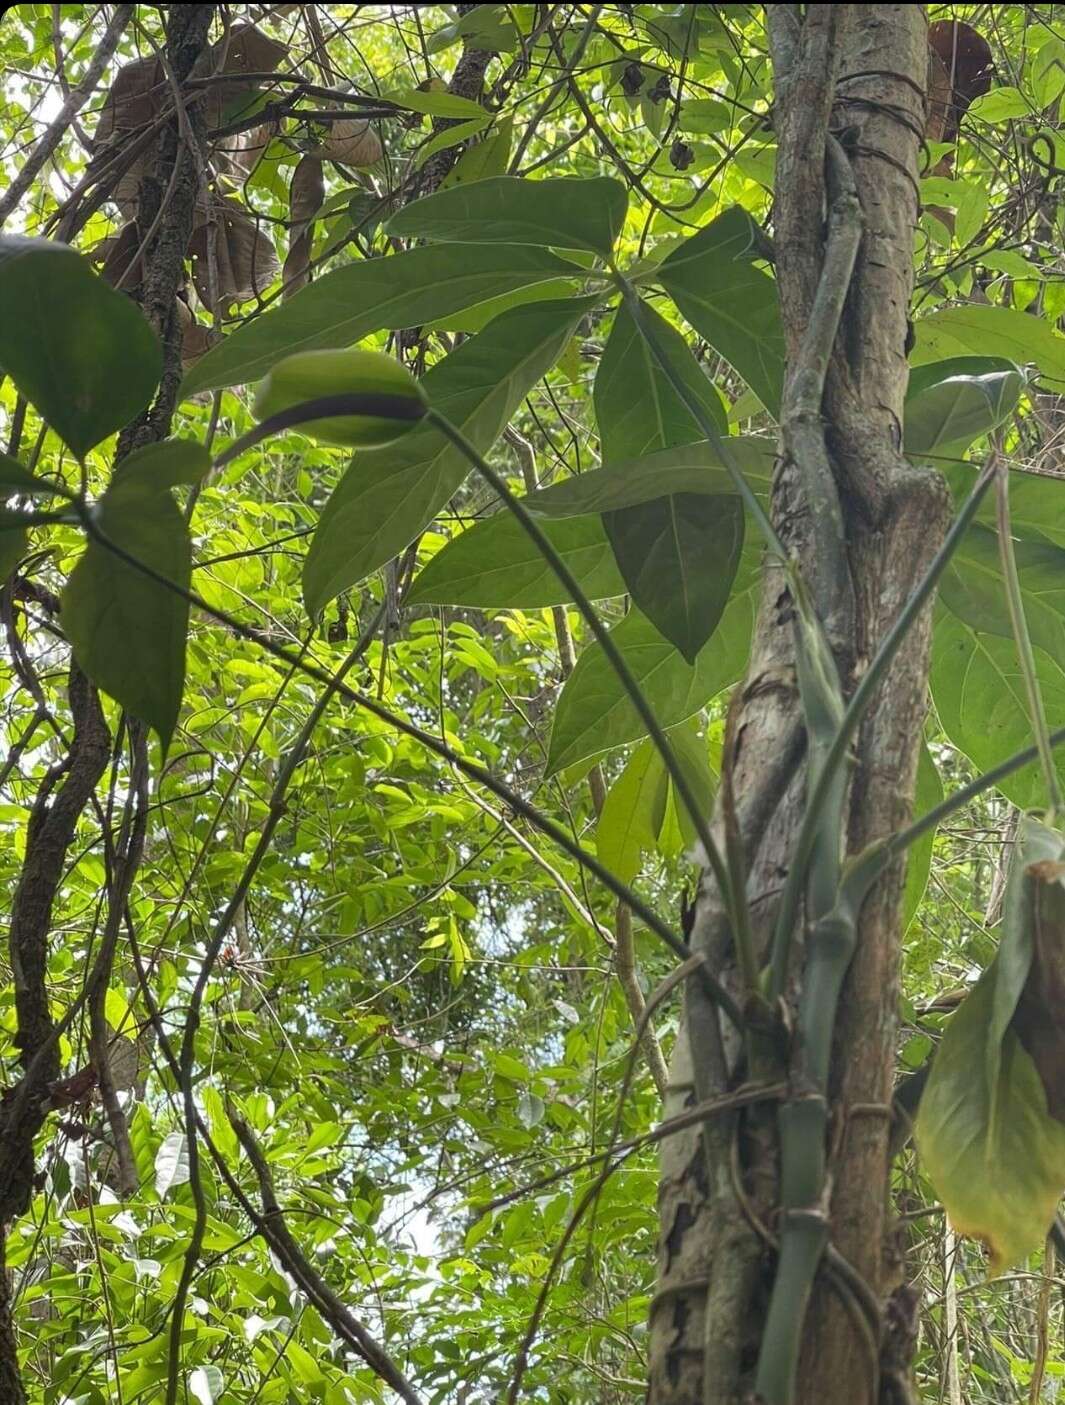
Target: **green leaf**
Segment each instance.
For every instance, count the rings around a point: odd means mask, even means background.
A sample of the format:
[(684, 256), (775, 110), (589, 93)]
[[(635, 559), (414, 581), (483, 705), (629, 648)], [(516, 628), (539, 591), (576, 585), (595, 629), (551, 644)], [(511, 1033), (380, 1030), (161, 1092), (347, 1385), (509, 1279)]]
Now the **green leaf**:
[(131, 421), (149, 401), (162, 373), (162, 352), (157, 338), (136, 304), (93, 272), (87, 260), (66, 245), (41, 240), (6, 237), (0, 239), (0, 365), (46, 422), (80, 459), (102, 440)]
[(570, 178), (539, 180), (502, 176), (438, 191), (412, 203), (393, 215), (385, 228), (392, 236), (474, 244), (532, 245), (590, 251), (608, 259), (627, 212), (627, 194), (624, 185), (610, 177)]
[[(929, 878), (935, 835), (935, 830), (926, 833), (909, 849), (903, 895), (902, 933), (908, 929), (921, 903)], [(940, 776), (926, 744), (922, 742), (919, 750), (913, 815), (915, 819), (925, 814), (942, 800), (944, 792)]]
[[(695, 443), (703, 439), (702, 432), (668, 380), (638, 328), (627, 306), (619, 307), (596, 372), (594, 399), (603, 463), (636, 460), (654, 451)], [(728, 433), (727, 410), (716, 388), (693, 356), (683, 336), (647, 304), (644, 310), (674, 370), (707, 411), (723, 438)]]
[[(717, 778), (711, 765), (706, 738), (701, 734), (693, 719), (671, 729), (668, 735), (677, 762), (699, 807), (700, 813), (706, 817), (710, 816)], [(686, 806), (677, 794), (671, 777), (670, 782), (671, 803), (676, 816), (681, 839), (686, 849), (693, 849), (698, 839), (694, 823)]]
[(194, 1368), (189, 1377), (189, 1394), (201, 1405), (213, 1405), (222, 1398), (224, 1386), (224, 1378), (220, 1369), (213, 1365)]
[(422, 247), (382, 258), (362, 260), (324, 275), (283, 304), (245, 323), (195, 365), (182, 383), (181, 394), (185, 398), (200, 391), (259, 380), (278, 361), (294, 351), (348, 346), (379, 330), (411, 327), (445, 317), (525, 287), (579, 271), (547, 250), (518, 247), (484, 249), (459, 246)]
[[(91, 539), (63, 591), (61, 620), (80, 666), (95, 684), (158, 733), (165, 755), (177, 720), (183, 691), (188, 614), (188, 601), (118, 557), (105, 546)], [(98, 530), (118, 547), (187, 591), (191, 572), (190, 540), (184, 518), (167, 491), (147, 482), (136, 466), (131, 476), (116, 479), (94, 510)]]
[(0, 453), (0, 493), (5, 497), (15, 494), (39, 497), (53, 497), (57, 492), (55, 485), (30, 473), (24, 466), (15, 459), (5, 454)]
[(596, 827), (596, 846), (599, 859), (624, 883), (631, 883), (639, 871), (644, 852), (653, 849), (665, 817), (668, 794), (668, 777), (662, 758), (651, 741), (647, 739), (638, 746), (610, 788)]
[[(940, 584), (940, 599), (954, 614), (978, 631), (1014, 639), (1001, 568), (997, 533), (977, 524), (969, 529), (953, 556)], [(1065, 552), (1049, 543), (1020, 540), (1014, 544), (1026, 620), (1033, 642), (1050, 655), (1065, 671)]]
[(531, 1092), (527, 1091), (519, 1098), (516, 1110), (518, 1119), (522, 1126), (528, 1130), (538, 1125), (543, 1119), (546, 1109), (543, 1099)]
[(114, 483), (136, 483), (157, 489), (163, 489), (183, 485), (194, 485), (201, 482), (211, 467), (211, 458), (206, 448), (198, 441), (169, 439), (159, 443), (147, 445), (130, 453), (115, 468)]
[(998, 954), (948, 1025), (934, 1061), (917, 1120), (918, 1146), (926, 1169), (956, 1229), (988, 1244), (992, 1273), (1001, 1272), (1041, 1246), (1065, 1187), (1065, 1083), (1062, 1076), (1065, 1030), (1061, 997), (1065, 972), (1065, 845), (1060, 834), (1028, 816), (1020, 819), (1003, 908), (1002, 935)]
[[(670, 493), (730, 494), (733, 490), (732, 480), (713, 447), (705, 441), (651, 454), (647, 457), (586, 472), (529, 495), (525, 500), (527, 507), (539, 515), (558, 518), (608, 512), (646, 502)], [(768, 496), (775, 453), (772, 441), (751, 437), (730, 438), (729, 445), (751, 487), (759, 496)]]
[(448, 189), (452, 187), (503, 175), (508, 165), (513, 135), (513, 118), (509, 114), (497, 126), (495, 130), (460, 155), (457, 161), (442, 183), (441, 189)]
[[(932, 648), (931, 690), (940, 721), (950, 741), (973, 761), (979, 771), (986, 770), (1032, 744), (1032, 737), (1025, 690), (1013, 640), (976, 630), (945, 609), (938, 609)], [(1065, 672), (1037, 646), (1035, 652), (1038, 676), (1051, 729), (1065, 725)], [(1015, 804), (1025, 809), (1046, 804), (1046, 797), (1037, 766), (1033, 763), (1004, 780), (998, 788)], [(1063, 770), (1059, 752), (1058, 770)]]
[(5, 583), (25, 555), (28, 543), (28, 531), (23, 527), (2, 527), (0, 531), (0, 584)]
[(1019, 365), (1034, 363), (1045, 376), (1056, 381), (1065, 380), (1065, 339), (1040, 318), (1015, 309), (981, 304), (966, 304), (961, 306), (941, 308), (916, 321), (913, 360), (919, 363), (972, 354), (1003, 357)]
[[(752, 559), (743, 581), (725, 609), (717, 629), (690, 665), (638, 610), (633, 610), (612, 630), (615, 643), (662, 726), (669, 728), (698, 712), (710, 699), (740, 679), (748, 659), (754, 614), (755, 563)], [(599, 645), (594, 643), (584, 651), (558, 699), (550, 741), (548, 773), (553, 774), (584, 759), (641, 739), (647, 731)]]
[(676, 494), (604, 516), (604, 524), (621, 571), (635, 603), (691, 664), (716, 627), (729, 598), (743, 546), (745, 520), (743, 503), (737, 496)]
[[(1005, 369), (996, 368), (982, 373), (963, 372), (949, 373), (938, 381), (911, 390), (906, 399), (904, 448), (910, 455), (960, 455), (976, 440), (1004, 421), (1014, 410), (1026, 382), (1023, 372), (1012, 365)], [(958, 366), (957, 359), (941, 364), (944, 368)], [(920, 368), (925, 371), (934, 370), (933, 366)]]
[(155, 1155), (155, 1189), (161, 1199), (166, 1197), (172, 1189), (188, 1182), (190, 1175), (187, 1140), (184, 1132), (174, 1131), (168, 1134)]
[[(992, 1273), (999, 1273), (1041, 1247), (1065, 1185), (1065, 1127), (1047, 1115), (1045, 1093), (1035, 1065), (1016, 1034), (1009, 1030), (1000, 1045), (999, 1072), (992, 1089), (977, 1073), (984, 1060), (995, 989), (995, 967), (991, 967), (948, 1023), (920, 1104), (915, 1131), (922, 1163), (957, 1232), (982, 1240), (990, 1248)], [(991, 1118), (995, 1103), (1009, 1110), (1007, 1115)]]
[[(604, 524), (622, 575), (636, 604), (690, 662), (712, 632), (729, 594), (743, 538), (744, 514), (740, 499), (674, 494), (604, 514)], [(666, 377), (626, 306), (619, 308), (596, 374), (594, 397), (603, 460), (623, 460), (700, 440), (700, 429)], [(673, 370), (701, 400), (723, 436), (727, 434), (727, 412), (716, 390), (692, 355), (682, 335), (648, 306), (646, 310)]]
[[(1010, 517), (1015, 538), (1048, 542), (1065, 549), (1065, 486), (1061, 479), (1044, 474), (1031, 473), (1011, 467), (1009, 477)], [(958, 462), (940, 466), (959, 506), (971, 491), (979, 469), (970, 463)], [(997, 531), (994, 494), (986, 494), (975, 519), (980, 524)]]
[(408, 88), (384, 98), (403, 108), (420, 114), (453, 119), (473, 118), (486, 115), (486, 109), (473, 100), (441, 91), (424, 92)]
[(1015, 87), (1007, 85), (996, 89), (974, 99), (970, 109), (970, 115), (977, 120), (993, 123), (1033, 114), (1032, 103)]
[[(535, 609), (570, 603), (570, 595), (520, 524), (511, 514), (503, 512), (477, 523), (448, 542), (417, 576), (407, 597), (406, 604), (441, 603), (489, 608)], [(543, 531), (591, 600), (618, 596), (626, 590), (599, 517), (590, 516), (545, 523)]]
[(486, 112), (479, 117), (445, 128), (438, 132), (419, 149), (413, 160), (412, 169), (417, 170), (436, 152), (458, 145), (481, 132), (491, 122), (491, 115)]
[[(357, 455), (325, 506), (304, 567), (304, 595), (308, 612), (314, 617), (328, 601), (397, 555), (431, 522), (471, 470), (464, 456), (434, 427), (419, 427), (393, 446)], [(591, 298), (523, 306), (506, 313), (431, 368), (421, 382), (429, 404), (452, 420), (482, 454), (491, 447), (526, 394), (562, 353), (579, 319), (595, 304)]]
[(735, 368), (773, 416), (779, 413), (784, 371), (784, 347), (775, 282), (749, 261), (756, 249), (753, 223), (747, 212), (735, 206), (670, 252), (655, 275), (690, 325)]

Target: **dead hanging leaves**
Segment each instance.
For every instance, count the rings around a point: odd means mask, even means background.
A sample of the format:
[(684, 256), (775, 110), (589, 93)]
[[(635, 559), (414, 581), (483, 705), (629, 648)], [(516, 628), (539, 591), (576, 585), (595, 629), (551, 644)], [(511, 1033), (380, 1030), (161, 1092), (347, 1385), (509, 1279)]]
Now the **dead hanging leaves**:
[[(269, 81), (288, 57), (288, 46), (251, 25), (236, 26), (210, 52), (200, 98), (211, 143), (208, 171), (196, 204), (188, 253), (192, 267), (192, 282), (199, 305), (212, 316), (225, 315), (235, 306), (261, 296), (283, 272), (271, 234), (232, 190), (257, 168), (272, 141), (285, 138), (284, 119), (273, 116), (245, 125), (261, 109)], [(283, 274), (285, 296), (305, 285), (310, 275), (314, 218), (324, 199), (324, 161), (362, 170), (380, 160), (384, 150), (373, 124), (368, 119), (340, 117), (307, 122), (294, 118), (298, 148), (305, 153), (294, 170), (290, 187), (289, 246)], [(101, 110), (95, 138), (97, 153), (113, 153), (153, 132), (175, 97), (160, 59), (150, 56), (125, 64), (117, 74)], [(138, 225), (139, 191), (154, 159), (154, 141), (147, 141), (111, 182), (106, 195), (114, 202), (124, 223), (117, 233), (98, 243), (93, 253), (105, 278), (130, 292), (142, 281), (145, 234)], [(186, 369), (208, 349), (215, 334), (196, 319), (189, 296), (177, 309), (183, 329), (182, 359)]]
[(915, 1129), (922, 1163), (956, 1230), (988, 1245), (993, 1273), (999, 1273), (1041, 1246), (1065, 1188), (1065, 835), (1027, 816), (1020, 826), (1005, 900), (1000, 947), (994, 960), (948, 1024), (923, 1095)]

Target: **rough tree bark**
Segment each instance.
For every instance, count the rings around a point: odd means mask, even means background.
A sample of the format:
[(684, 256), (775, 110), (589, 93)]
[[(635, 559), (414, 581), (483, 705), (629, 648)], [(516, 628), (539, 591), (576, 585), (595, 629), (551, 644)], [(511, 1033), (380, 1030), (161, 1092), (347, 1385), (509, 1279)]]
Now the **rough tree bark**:
[[(900, 452), (915, 227), (918, 211), (917, 163), (924, 127), (928, 53), (924, 6), (873, 4), (766, 8), (778, 95), (773, 116), (779, 143), (775, 200), (776, 268), (789, 363), (793, 375), (822, 273), (831, 185), (826, 193), (826, 157), (844, 155), (862, 210), (861, 242), (814, 430), (831, 467), (845, 547), (841, 580), (825, 569), (822, 516), (809, 508), (810, 465), (803, 454), (781, 452), (772, 495), (773, 524), (802, 569), (829, 632), (848, 693), (933, 555), (948, 525), (948, 498), (937, 475), (910, 467)], [(895, 1053), (902, 879), (900, 867), (877, 884), (861, 912), (857, 950), (846, 980), (837, 1018), (830, 1086), (831, 1245), (857, 1271), (849, 1290), (822, 1264), (807, 1319), (796, 1398), (806, 1405), (868, 1405), (906, 1397), (912, 1312), (893, 1244), (888, 1197), (890, 1105)], [(719, 1116), (697, 1133), (664, 1142), (660, 1186), (659, 1281), (651, 1318), (651, 1405), (736, 1405), (749, 1396), (772, 1277), (776, 1166), (774, 1110), (767, 1108), (744, 1117)], [(795, 676), (792, 600), (780, 569), (766, 569), (749, 671), (731, 706), (728, 764), (749, 866), (748, 888), (756, 937), (766, 948), (804, 803), (803, 729)], [(847, 844), (852, 853), (903, 824), (910, 813), (927, 683), (929, 621), (926, 614), (896, 658), (859, 734), (848, 805)], [(694, 1100), (721, 1095), (757, 1071), (744, 1067), (733, 1036), (694, 988), (688, 995), (666, 1116)], [(699, 899), (691, 944), (739, 992), (729, 934), (716, 892), (707, 878)], [(801, 932), (790, 979), (792, 996), (801, 978)]]

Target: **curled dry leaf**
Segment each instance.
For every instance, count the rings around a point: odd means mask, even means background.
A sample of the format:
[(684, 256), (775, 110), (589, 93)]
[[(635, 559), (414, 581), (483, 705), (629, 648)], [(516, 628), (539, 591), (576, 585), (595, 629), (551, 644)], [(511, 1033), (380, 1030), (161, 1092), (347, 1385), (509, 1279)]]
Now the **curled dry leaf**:
[[(243, 303), (263, 294), (279, 275), (280, 263), (272, 241), (238, 202), (232, 199), (215, 199), (212, 208), (212, 218), (196, 225), (188, 248), (193, 260), (193, 281), (203, 305), (211, 312), (224, 311), (233, 303)], [(214, 241), (214, 288), (208, 253), (208, 240)]]
[(310, 258), (313, 239), (314, 218), (324, 199), (324, 181), (321, 158), (315, 156), (304, 156), (294, 169), (290, 186), (290, 243), (282, 274), (283, 288), (282, 296), (286, 299), (305, 285), (309, 279)]
[(326, 134), (318, 144), (318, 154), (347, 166), (362, 168), (375, 164), (383, 154), (382, 143), (370, 121), (363, 119), (338, 119), (331, 124)]
[(952, 142), (957, 139), (961, 118), (975, 99), (989, 91), (994, 71), (991, 50), (987, 40), (971, 26), (961, 21), (941, 20), (929, 26), (929, 48), (938, 58), (947, 76), (950, 96), (942, 117), (942, 134), (937, 140)]

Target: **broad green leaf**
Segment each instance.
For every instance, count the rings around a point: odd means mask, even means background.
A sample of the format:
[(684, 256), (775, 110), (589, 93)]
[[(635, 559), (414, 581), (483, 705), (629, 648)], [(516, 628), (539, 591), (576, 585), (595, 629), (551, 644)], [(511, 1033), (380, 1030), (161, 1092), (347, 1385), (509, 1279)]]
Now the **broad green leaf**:
[[(699, 442), (704, 438), (696, 422), (671, 385), (625, 304), (618, 309), (598, 366), (594, 388), (594, 401), (603, 463), (634, 461), (656, 451)], [(718, 391), (693, 356), (683, 336), (648, 304), (643, 310), (670, 362), (671, 368), (700, 401), (723, 438), (728, 433), (727, 410)]]
[(513, 133), (513, 116), (507, 116), (485, 138), (462, 153), (441, 184), (442, 189), (501, 176), (505, 173), (509, 159)]
[[(938, 609), (932, 647), (931, 691), (940, 721), (950, 741), (973, 761), (979, 770), (987, 770), (1033, 743), (1024, 686), (1013, 640), (976, 630), (945, 609)], [(1039, 680), (1051, 729), (1065, 725), (1065, 672), (1037, 646), (1035, 651)], [(998, 788), (1015, 804), (1025, 809), (1045, 805), (1046, 797), (1037, 766), (1031, 764), (1004, 780)], [(1065, 776), (1059, 752), (1058, 769)]]
[[(998, 1074), (991, 1089), (979, 1074), (985, 1060), (995, 992), (995, 969), (992, 965), (951, 1018), (938, 1050), (917, 1116), (915, 1134), (922, 1163), (957, 1232), (982, 1240), (990, 1249), (992, 1274), (1001, 1272), (1041, 1247), (1065, 1185), (1065, 1126), (1048, 1116), (1046, 1095), (1035, 1064), (1012, 1028), (1005, 1035), (999, 1047)], [(1004, 1115), (992, 1117), (995, 1103), (1005, 1109)]]
[(446, 245), (422, 248), (381, 258), (361, 260), (327, 274), (298, 292), (291, 300), (245, 323), (195, 364), (180, 387), (183, 398), (204, 390), (259, 380), (278, 361), (294, 351), (348, 346), (377, 331), (399, 329), (437, 320), (524, 287), (577, 272), (572, 265), (547, 250), (524, 247), (489, 248)]
[(26, 528), (16, 527), (2, 527), (0, 531), (0, 584), (4, 583), (19, 564), (26, 552), (28, 541), (28, 534)]
[(408, 205), (391, 217), (386, 227), (392, 236), (471, 244), (531, 245), (590, 251), (608, 259), (624, 222), (627, 208), (626, 188), (612, 177), (570, 178), (539, 180), (502, 176), (441, 190)]
[(447, 127), (438, 132), (419, 149), (412, 163), (412, 169), (418, 170), (436, 152), (458, 145), (481, 132), (491, 120), (491, 115), (486, 112), (479, 117)]
[[(717, 777), (711, 765), (706, 740), (693, 719), (671, 729), (668, 735), (677, 762), (696, 800), (701, 814), (706, 818), (710, 818)], [(692, 849), (697, 840), (695, 825), (686, 806), (680, 798), (671, 777), (670, 782), (670, 801), (675, 814), (681, 840), (686, 849)]]
[(534, 1093), (527, 1091), (520, 1097), (517, 1106), (517, 1114), (519, 1122), (528, 1130), (538, 1125), (543, 1119), (546, 1109), (544, 1100)]
[(470, 334), (482, 331), (495, 318), (517, 306), (535, 302), (552, 301), (577, 295), (581, 289), (575, 278), (555, 278), (522, 287), (468, 309), (460, 311), (434, 321), (423, 324), (423, 332), (438, 331), (461, 332)]
[[(529, 509), (540, 515), (560, 518), (613, 511), (653, 500), (669, 493), (729, 494), (734, 490), (731, 478), (713, 447), (705, 441), (655, 453), (634, 461), (615, 464), (575, 476), (529, 495), (525, 500)], [(729, 445), (752, 489), (764, 498), (769, 492), (775, 452), (772, 441), (751, 437), (730, 438)]]
[[(309, 613), (314, 617), (328, 601), (400, 553), (434, 518), (471, 470), (467, 460), (436, 428), (419, 427), (399, 442), (384, 449), (358, 454), (324, 507), (304, 568), (304, 596)], [(519, 307), (503, 315), (430, 369), (422, 383), (429, 404), (453, 421), (481, 453), (487, 452), (529, 390), (562, 353), (579, 319), (595, 304), (593, 299), (577, 299)]]
[[(690, 662), (712, 632), (729, 594), (743, 538), (744, 516), (740, 499), (673, 494), (604, 514), (604, 525), (633, 601)], [(595, 377), (594, 400), (604, 461), (625, 461), (701, 439), (699, 427), (669, 381), (625, 305), (618, 310)], [(727, 413), (718, 393), (692, 355), (683, 337), (649, 306), (645, 309), (673, 370), (703, 403), (722, 436), (727, 434)]]
[(784, 345), (774, 280), (749, 262), (755, 250), (752, 221), (746, 211), (736, 207), (725, 212), (670, 253), (657, 271), (656, 280), (663, 286), (689, 324), (735, 368), (773, 416), (778, 415), (784, 374)]
[(957, 373), (909, 394), (906, 401), (904, 447), (907, 453), (918, 455), (954, 455), (964, 453), (971, 443), (1005, 420), (1015, 408), (1025, 384), (1025, 375), (1015, 367), (976, 373)]
[[(953, 556), (940, 584), (940, 599), (954, 614), (978, 631), (1014, 639), (1001, 569), (997, 533), (977, 524), (969, 529)], [(1014, 544), (1025, 614), (1032, 640), (1050, 655), (1065, 671), (1065, 551), (1044, 542), (1020, 540)]]
[(946, 1029), (922, 1100), (917, 1125), (920, 1150), (933, 1183), (957, 1229), (985, 1241), (991, 1251), (992, 1271), (998, 1273), (1040, 1247), (1065, 1186), (1065, 1011), (1065, 846), (1061, 834), (1027, 815), (1020, 822), (1010, 864), (998, 954)]
[[(63, 592), (61, 620), (80, 666), (96, 685), (157, 732), (165, 755), (177, 720), (183, 693), (188, 612), (188, 601), (118, 557), (107, 547), (90, 539)], [(94, 511), (99, 532), (121, 549), (187, 591), (191, 572), (190, 540), (184, 519), (167, 490), (150, 485), (135, 468), (132, 476), (115, 480)]]
[[(1065, 548), (1065, 484), (1058, 478), (1011, 468), (1009, 478), (1010, 514), (1013, 532), (1016, 539), (1049, 542), (1060, 548)], [(956, 462), (941, 467), (958, 505), (962, 503), (973, 487), (979, 468), (970, 463)], [(994, 493), (987, 493), (974, 520), (993, 531), (997, 530)]]
[(200, 482), (210, 469), (211, 459), (207, 450), (199, 441), (170, 439), (135, 450), (117, 464), (114, 477), (114, 483), (138, 483), (148, 487), (163, 489), (181, 485), (194, 485)]
[(599, 859), (624, 883), (631, 883), (639, 871), (643, 854), (654, 847), (665, 816), (669, 787), (668, 776), (661, 756), (651, 741), (647, 739), (638, 746), (610, 788), (596, 827), (596, 846)]
[(165, 1139), (158, 1149), (155, 1159), (155, 1189), (161, 1199), (166, 1197), (172, 1189), (188, 1182), (190, 1174), (187, 1140), (184, 1132), (172, 1131)]
[(1031, 115), (1033, 110), (1031, 102), (1015, 87), (1007, 85), (995, 89), (976, 98), (970, 107), (970, 115), (980, 121), (995, 123), (1013, 118)]
[(486, 109), (473, 100), (441, 91), (424, 92), (412, 88), (408, 88), (384, 98), (410, 111), (437, 117), (457, 119), (471, 119), (485, 115)]
[[(907, 864), (902, 906), (902, 932), (908, 929), (919, 907), (928, 883), (936, 831), (930, 831), (919, 839), (908, 851)], [(926, 744), (922, 741), (919, 751), (913, 814), (916, 820), (932, 809), (943, 799), (943, 786), (937, 769)]]
[(6, 498), (15, 494), (37, 497), (50, 497), (56, 495), (56, 488), (51, 483), (32, 474), (17, 460), (5, 454), (0, 453), (0, 495)]
[(1036, 316), (1011, 308), (969, 303), (961, 306), (941, 308), (917, 320), (914, 325), (916, 341), (912, 360), (919, 363), (972, 354), (1002, 357), (1021, 365), (1034, 363), (1045, 376), (1056, 381), (1065, 380), (1065, 338), (1054, 331), (1048, 323)]
[[(647, 698), (661, 726), (668, 728), (686, 719), (741, 677), (748, 659), (754, 614), (754, 570), (748, 570), (725, 610), (717, 629), (690, 665), (638, 610), (633, 610), (614, 628), (613, 637), (635, 680)], [(641, 720), (600, 646), (594, 643), (584, 650), (574, 671), (563, 688), (556, 707), (550, 743), (548, 769), (551, 775), (577, 762), (642, 738), (646, 733)]]
[(48, 424), (79, 458), (134, 418), (148, 403), (162, 373), (161, 344), (138, 307), (128, 296), (113, 289), (69, 246), (43, 240), (8, 237), (0, 238), (0, 366)]
[(743, 546), (745, 520), (743, 502), (735, 495), (676, 494), (603, 516), (617, 562), (635, 603), (691, 664), (720, 620), (729, 598)]
[[(571, 596), (517, 520), (510, 513), (503, 512), (477, 523), (448, 542), (417, 576), (406, 599), (407, 604), (441, 603), (489, 608), (533, 609), (570, 603)], [(590, 516), (543, 523), (543, 530), (590, 600), (622, 595), (625, 589), (599, 517)]]

